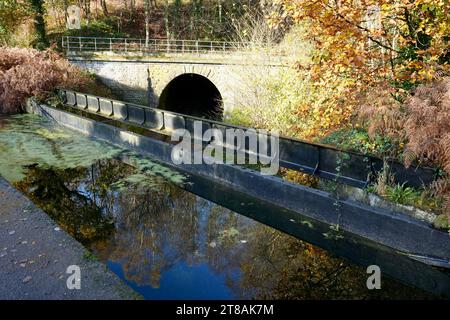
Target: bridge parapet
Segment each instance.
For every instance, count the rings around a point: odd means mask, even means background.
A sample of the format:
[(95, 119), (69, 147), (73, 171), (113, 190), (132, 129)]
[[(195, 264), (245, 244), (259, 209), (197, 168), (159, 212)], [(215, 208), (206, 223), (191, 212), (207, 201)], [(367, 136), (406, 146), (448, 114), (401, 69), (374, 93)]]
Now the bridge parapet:
[(251, 64), (260, 63), (258, 57), (267, 63), (267, 59), (279, 65), (288, 60), (288, 55), (282, 50), (276, 50), (273, 48), (261, 48), (249, 42), (217, 41), (195, 40), (157, 39), (151, 39), (147, 40), (138, 38), (111, 38), (89, 37), (78, 37), (66, 36), (62, 38), (62, 45), (68, 57), (83, 57), (107, 60), (121, 58), (141, 60), (149, 59), (153, 60), (158, 59), (168, 59), (173, 60), (182, 59), (185, 63), (187, 59), (193, 62), (197, 60), (215, 62), (227, 62), (233, 64)]
[(199, 40), (153, 39), (148, 40), (137, 38), (112, 38), (90, 37), (80, 37), (66, 36), (62, 38), (62, 47), (69, 51), (107, 51), (124, 53), (131, 52), (138, 52), (142, 54), (163, 53), (221, 53), (233, 51), (241, 51), (252, 47), (250, 42), (217, 41)]

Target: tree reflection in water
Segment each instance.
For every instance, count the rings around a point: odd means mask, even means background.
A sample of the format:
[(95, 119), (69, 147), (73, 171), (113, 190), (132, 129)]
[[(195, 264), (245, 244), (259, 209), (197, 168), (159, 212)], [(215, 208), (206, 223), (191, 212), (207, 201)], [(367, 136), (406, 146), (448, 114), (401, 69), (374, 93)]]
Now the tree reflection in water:
[[(230, 293), (229, 298), (331, 299), (350, 298), (425, 298), (426, 294), (383, 277), (383, 290), (368, 291), (366, 287), (367, 274), (360, 268), (333, 257), (327, 252), (185, 191), (161, 178), (152, 176), (146, 188), (146, 180), (136, 182), (136, 170), (117, 160), (100, 160), (90, 167), (62, 170), (44, 169), (37, 167), (29, 167), (26, 178), (15, 185), (42, 208), (66, 230), (94, 252), (101, 261), (109, 261), (120, 265), (125, 279), (141, 287), (159, 288), (165, 272), (182, 262), (190, 268), (205, 264), (212, 273), (221, 276)], [(185, 290), (195, 291), (195, 284)], [(126, 179), (132, 175), (134, 179)]]

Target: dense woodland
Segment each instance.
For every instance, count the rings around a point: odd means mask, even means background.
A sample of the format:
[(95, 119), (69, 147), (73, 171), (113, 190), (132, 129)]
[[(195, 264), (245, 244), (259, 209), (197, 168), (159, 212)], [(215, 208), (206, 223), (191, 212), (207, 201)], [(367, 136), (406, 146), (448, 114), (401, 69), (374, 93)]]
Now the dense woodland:
[[(230, 121), (259, 128), (276, 129), (289, 136), (332, 144), (344, 148), (398, 159), (407, 165), (418, 164), (439, 167), (439, 178), (433, 186), (415, 190), (397, 185), (391, 180), (388, 167), (371, 190), (396, 202), (420, 207), (440, 214), (438, 226), (448, 228), (446, 214), (450, 216), (450, 82), (449, 74), (450, 8), (448, 0), (250, 0), (242, 1), (220, 0), (125, 0), (121, 1), (17, 0), (0, 0), (0, 93), (0, 111), (9, 113), (21, 110), (25, 97), (32, 95), (44, 95), (56, 85), (89, 88), (93, 90), (107, 90), (96, 85), (94, 78), (69, 65), (59, 54), (60, 36), (65, 35), (249, 41), (266, 53), (280, 46), (287, 48), (293, 62), (286, 71), (276, 77), (266, 73), (246, 80), (238, 110), (231, 117)], [(67, 30), (65, 9), (72, 4), (78, 5), (83, 13), (81, 30)], [(315, 179), (288, 172), (287, 176), (292, 180), (314, 186)], [(77, 74), (69, 82), (68, 73)], [(27, 84), (22, 82), (26, 74)]]

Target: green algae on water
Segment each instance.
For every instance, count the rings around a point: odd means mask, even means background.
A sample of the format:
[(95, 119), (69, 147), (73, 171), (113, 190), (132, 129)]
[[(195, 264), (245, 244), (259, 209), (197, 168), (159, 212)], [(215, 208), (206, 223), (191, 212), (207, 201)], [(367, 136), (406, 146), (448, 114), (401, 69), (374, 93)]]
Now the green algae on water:
[(114, 187), (119, 188), (133, 187), (157, 189), (167, 181), (177, 185), (182, 185), (187, 177), (178, 172), (142, 156), (132, 151), (123, 149), (103, 141), (97, 140), (75, 131), (67, 129), (46, 118), (30, 114), (10, 116), (5, 119), (0, 119), (0, 174), (13, 184), (20, 181), (26, 176), (28, 166), (37, 166), (42, 169), (51, 169), (62, 170), (90, 166), (96, 161), (101, 160), (123, 158), (128, 160), (136, 169), (135, 173), (116, 182)]
[(136, 168), (136, 172), (114, 183), (113, 187), (119, 190), (123, 190), (131, 187), (139, 189), (144, 189), (148, 188), (154, 191), (161, 191), (163, 185), (167, 182), (180, 186), (186, 183), (186, 176), (176, 171), (162, 165), (147, 158), (144, 158), (140, 155), (134, 152), (129, 151), (121, 155), (124, 161)]
[(60, 126), (48, 119), (35, 115), (25, 114), (23, 115), (15, 115), (3, 120), (2, 126), (0, 130), (0, 174), (12, 183), (20, 181), (25, 177), (27, 166), (35, 165), (42, 168), (53, 168), (62, 170), (72, 168), (90, 166), (94, 161), (116, 157), (123, 150), (110, 144), (89, 138), (89, 137), (75, 131), (71, 131)]
[(132, 153), (130, 157), (129, 157), (133, 165), (141, 172), (147, 174), (159, 176), (172, 183), (176, 185), (180, 185), (184, 184), (187, 177), (175, 170), (169, 168), (151, 160), (147, 158), (144, 158), (134, 153)]

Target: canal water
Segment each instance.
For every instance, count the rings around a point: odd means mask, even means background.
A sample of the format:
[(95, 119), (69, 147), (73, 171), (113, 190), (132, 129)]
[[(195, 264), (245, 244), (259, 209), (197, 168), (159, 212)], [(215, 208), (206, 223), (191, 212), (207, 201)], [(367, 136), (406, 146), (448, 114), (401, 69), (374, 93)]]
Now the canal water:
[(258, 213), (265, 215), (268, 208), (252, 199), (192, 176), (188, 176), (160, 164), (152, 160), (59, 126), (48, 120), (34, 115), (20, 115), (0, 118), (0, 174), (41, 208), (64, 229), (91, 251), (95, 258), (103, 262), (132, 288), (146, 299), (249, 299), (256, 298), (279, 299), (415, 299), (432, 298), (426, 293), (382, 275), (382, 290), (368, 290), (366, 286), (367, 275), (366, 270), (338, 257), (331, 251), (326, 251), (250, 218)]

